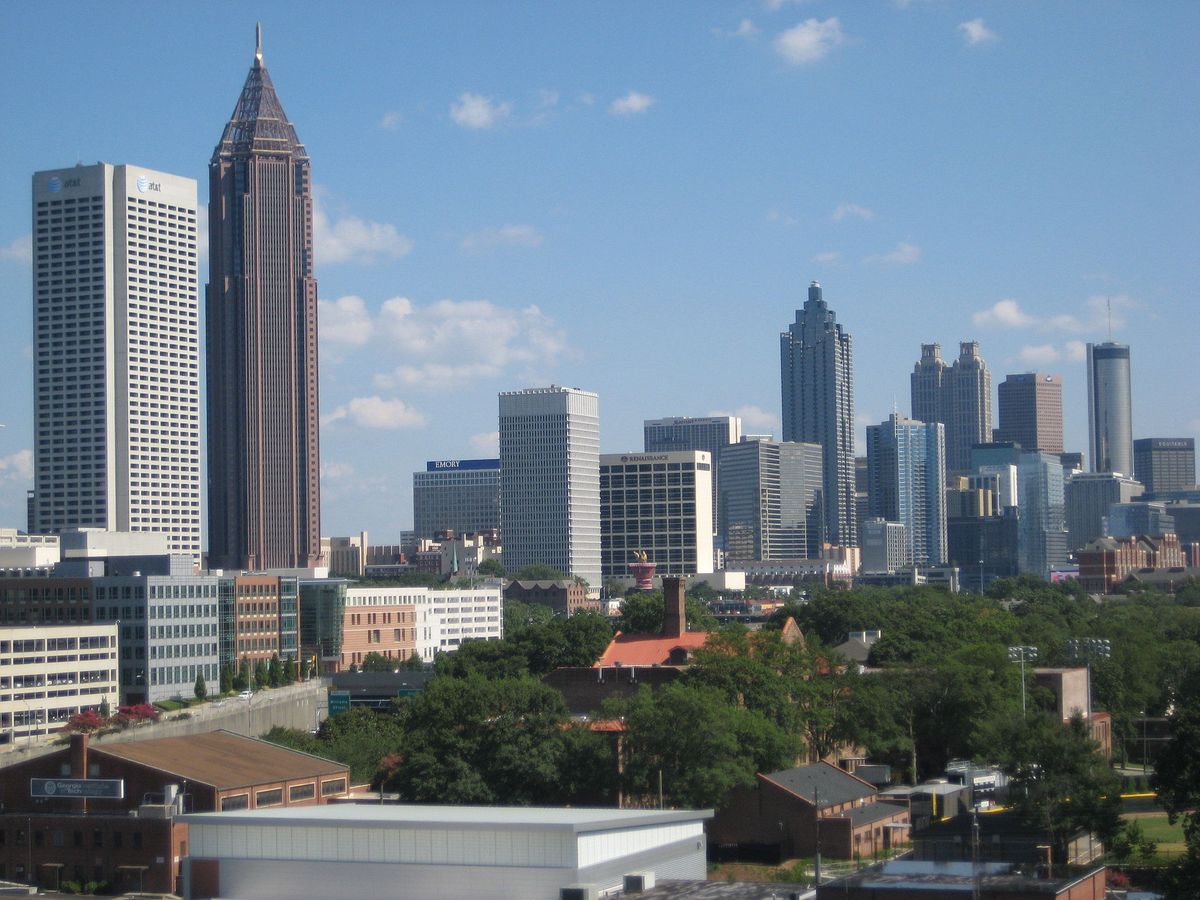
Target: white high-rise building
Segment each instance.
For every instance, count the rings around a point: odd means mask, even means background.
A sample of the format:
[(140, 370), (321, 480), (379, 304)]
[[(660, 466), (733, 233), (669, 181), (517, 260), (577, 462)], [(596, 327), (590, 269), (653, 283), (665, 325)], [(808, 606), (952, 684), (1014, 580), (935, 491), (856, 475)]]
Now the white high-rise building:
[(598, 394), (581, 390), (553, 386), (499, 394), (501, 529), (504, 565), (511, 573), (528, 564), (542, 563), (585, 580), (595, 589), (601, 586), (601, 563)]
[(33, 177), (33, 343), (35, 399), (35, 490), (29, 529), (39, 534), (80, 527), (166, 533), (171, 551), (190, 553), (199, 561), (201, 549), (201, 502), (196, 181), (135, 166), (100, 164), (38, 172)]

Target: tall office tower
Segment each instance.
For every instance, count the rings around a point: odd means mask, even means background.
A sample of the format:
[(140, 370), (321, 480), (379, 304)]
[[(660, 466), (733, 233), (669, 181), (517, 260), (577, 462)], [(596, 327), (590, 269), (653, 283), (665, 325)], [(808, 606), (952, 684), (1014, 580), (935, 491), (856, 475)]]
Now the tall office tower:
[(1064, 492), (1064, 472), (1060, 461), (1056, 455), (1044, 452), (1022, 452), (1017, 468), (1019, 519), (1018, 544), (1018, 567), (1022, 573), (1032, 573), (1048, 579), (1052, 570), (1067, 563), (1067, 537), (1065, 529)]
[(555, 386), (499, 393), (500, 486), (503, 557), (506, 568), (513, 572), (528, 564), (547, 564), (565, 573), (585, 579), (595, 589), (601, 585), (600, 493), (599, 480), (599, 407), (597, 394), (577, 389)]
[(806, 558), (819, 558), (822, 545), (821, 535), (824, 530), (822, 448), (816, 444), (744, 438), (740, 443), (721, 448), (722, 466), (725, 473), (721, 489), (726, 555), (728, 559), (741, 561)]
[(309, 157), (282, 109), (262, 59), (260, 40), (245, 85), (210, 162), (210, 279), (206, 302), (207, 328), (209, 559), (212, 567), (261, 569), (315, 566), (320, 560), (317, 329), (317, 286), (313, 272), (312, 205)]
[(1131, 476), (1134, 470), (1132, 428), (1130, 365), (1130, 348), (1126, 345), (1109, 343), (1087, 344), (1087, 379), (1090, 465), (1093, 472), (1117, 472)]
[(1144, 488), (1140, 482), (1119, 473), (1081, 473), (1070, 476), (1065, 485), (1065, 518), (1068, 537), (1067, 549), (1073, 552), (1098, 537), (1107, 535), (1106, 524), (1110, 509), (1114, 504), (1128, 503), (1142, 496)]
[(191, 554), (198, 563), (201, 550), (201, 496), (196, 181), (133, 166), (100, 164), (35, 173), (33, 177), (33, 266), (35, 425), (35, 485), (30, 526), (34, 533), (55, 533), (77, 527), (166, 533), (170, 551)]
[(921, 358), (915, 365), (910, 378), (912, 419), (924, 422), (945, 422), (945, 406), (943, 388), (948, 368), (941, 356), (941, 346), (937, 343), (921, 345)]
[(945, 423), (946, 427), (947, 468), (963, 474), (970, 470), (970, 451), (972, 446), (991, 441), (992, 432), (991, 374), (980, 352), (979, 343), (974, 341), (960, 342), (960, 353), (948, 374), (949, 390)]
[(941, 566), (946, 558), (946, 512), (944, 494), (946, 475), (944, 426), (939, 423), (922, 423), (893, 414), (883, 424), (867, 427), (868, 491), (871, 516), (904, 525), (908, 565)]
[(649, 561), (657, 564), (656, 575), (688, 575), (713, 572), (713, 520), (711, 480), (712, 471), (711, 456), (708, 452), (688, 450), (640, 454), (601, 454), (600, 459), (600, 480), (602, 572), (604, 578), (628, 576), (634, 551), (644, 551)]
[(991, 440), (991, 377), (985, 361), (981, 358), (978, 342), (960, 342), (960, 355), (949, 368), (940, 357), (940, 344), (922, 344), (922, 357), (915, 366), (910, 380), (912, 419), (926, 423), (941, 422), (945, 427), (947, 470), (964, 474), (970, 470), (970, 447)]
[(1144, 485), (1148, 493), (1155, 494), (1159, 492), (1183, 490), (1196, 485), (1195, 442), (1193, 438), (1146, 438), (1134, 440), (1134, 466), (1137, 480)]
[(714, 416), (710, 417), (671, 417), (644, 421), (644, 452), (649, 453), (684, 451), (704, 451), (710, 454), (712, 469), (711, 475), (713, 520), (714, 536), (721, 533), (719, 505), (719, 451), (721, 447), (739, 442), (742, 437), (742, 418), (735, 416)]
[(808, 298), (787, 331), (781, 334), (781, 369), (783, 441), (821, 444), (823, 449), (824, 495), (826, 528), (825, 542), (847, 546), (857, 546), (855, 496), (852, 340), (823, 301), (821, 286), (814, 280), (808, 290)]
[(1063, 427), (1062, 380), (1060, 375), (1040, 373), (1009, 374), (997, 388), (998, 407), (998, 424), (993, 437), (998, 442), (1015, 442), (1025, 450), (1063, 453)]
[(451, 530), (457, 535), (475, 534), (500, 528), (500, 461), (496, 459), (428, 460), (425, 472), (414, 472), (413, 479), (414, 530), (419, 538), (432, 539), (440, 532)]

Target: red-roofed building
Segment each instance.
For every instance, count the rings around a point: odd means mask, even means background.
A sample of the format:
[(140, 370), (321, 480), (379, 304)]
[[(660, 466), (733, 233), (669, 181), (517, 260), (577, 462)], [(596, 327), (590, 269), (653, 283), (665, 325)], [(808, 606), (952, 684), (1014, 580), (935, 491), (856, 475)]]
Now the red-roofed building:
[(687, 632), (686, 624), (684, 578), (663, 577), (664, 608), (664, 626), (661, 634), (616, 634), (594, 667), (601, 668), (620, 666), (685, 666), (694, 652), (704, 646), (708, 638), (708, 632)]

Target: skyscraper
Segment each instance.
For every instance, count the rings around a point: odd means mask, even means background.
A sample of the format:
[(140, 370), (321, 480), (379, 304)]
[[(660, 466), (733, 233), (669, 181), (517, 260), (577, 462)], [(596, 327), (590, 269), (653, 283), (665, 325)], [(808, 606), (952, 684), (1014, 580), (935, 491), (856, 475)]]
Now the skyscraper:
[(1068, 558), (1065, 522), (1064, 471), (1058, 456), (1044, 452), (1027, 452), (1021, 454), (1017, 469), (1019, 518), (1018, 541), (1018, 568), (1023, 573), (1031, 573), (1048, 579), (1053, 569), (1066, 564)]
[(713, 416), (709, 417), (673, 417), (644, 421), (644, 450), (648, 453), (698, 450), (710, 453), (712, 469), (712, 504), (714, 533), (719, 534), (721, 529), (719, 515), (719, 451), (721, 447), (741, 441), (742, 423), (739, 416)]
[(1130, 368), (1130, 348), (1126, 345), (1110, 343), (1087, 344), (1087, 378), (1090, 470), (1094, 472), (1119, 472), (1130, 476), (1134, 470), (1132, 427)]
[(822, 494), (822, 448), (812, 443), (780, 442), (745, 437), (741, 442), (721, 448), (723, 470), (726, 474), (721, 486), (721, 505), (724, 511), (726, 555), (728, 559), (741, 561), (806, 558), (818, 558), (821, 547), (821, 533), (824, 529)]
[(211, 566), (226, 568), (308, 567), (320, 562), (317, 330), (317, 287), (313, 271), (312, 204), (309, 156), (282, 108), (262, 60), (261, 36), (245, 84), (210, 162), (210, 281), (206, 300), (207, 345), (209, 504), (209, 557)]
[(1184, 490), (1196, 484), (1195, 443), (1194, 438), (1146, 438), (1134, 440), (1134, 456), (1136, 479), (1145, 486), (1147, 492), (1154, 494), (1167, 491)]
[(99, 164), (36, 173), (33, 177), (33, 267), (35, 430), (35, 482), (30, 529), (44, 533), (79, 527), (166, 533), (170, 550), (200, 557), (201, 521), (198, 297), (195, 181), (134, 166)]
[(1143, 485), (1131, 477), (1117, 473), (1078, 472), (1069, 478), (1064, 485), (1065, 520), (1067, 533), (1067, 550), (1074, 552), (1096, 538), (1106, 535), (1106, 522), (1111, 507), (1115, 504), (1128, 503), (1142, 496), (1144, 492)]
[(857, 546), (855, 494), (852, 340), (823, 301), (821, 287), (815, 280), (809, 287), (807, 300), (786, 332), (781, 334), (781, 372), (783, 441), (814, 443), (822, 446), (826, 531), (824, 541), (845, 546)]
[(458, 536), (500, 529), (500, 461), (496, 459), (464, 459), (460, 460), (437, 460), (427, 462), (425, 471), (413, 474), (414, 529), (420, 539), (433, 539), (440, 531), (453, 530)]
[(947, 470), (963, 473), (970, 470), (970, 447), (991, 440), (991, 376), (986, 363), (981, 356), (978, 341), (960, 342), (960, 354), (952, 366), (948, 367), (941, 358), (939, 344), (922, 344), (922, 357), (915, 366), (910, 380), (912, 419), (926, 423), (941, 422), (945, 427)]
[(1061, 454), (1063, 450), (1062, 380), (1060, 375), (1040, 373), (1009, 374), (998, 387), (998, 424), (993, 437), (998, 442), (1014, 442), (1026, 450)]
[(598, 395), (583, 390), (554, 386), (499, 394), (501, 530), (504, 565), (513, 572), (528, 564), (547, 564), (567, 574), (580, 577), (597, 589), (601, 583), (601, 565)]
[(893, 414), (883, 424), (866, 427), (869, 494), (871, 516), (904, 525), (908, 565), (937, 566), (944, 564), (946, 557), (946, 510), (943, 490), (946, 478), (944, 426), (939, 423), (922, 423)]

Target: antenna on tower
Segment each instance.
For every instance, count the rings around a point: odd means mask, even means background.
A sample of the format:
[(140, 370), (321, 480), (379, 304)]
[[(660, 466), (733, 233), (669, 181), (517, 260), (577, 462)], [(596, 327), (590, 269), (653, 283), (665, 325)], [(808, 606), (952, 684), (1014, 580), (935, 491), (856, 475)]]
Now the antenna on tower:
[(1112, 326), (1111, 303), (1111, 297), (1110, 295), (1106, 297), (1107, 315), (1108, 339), (1111, 344), (1112, 341)]
[(260, 63), (262, 60), (262, 38), (261, 21), (256, 24), (256, 44), (255, 57)]

